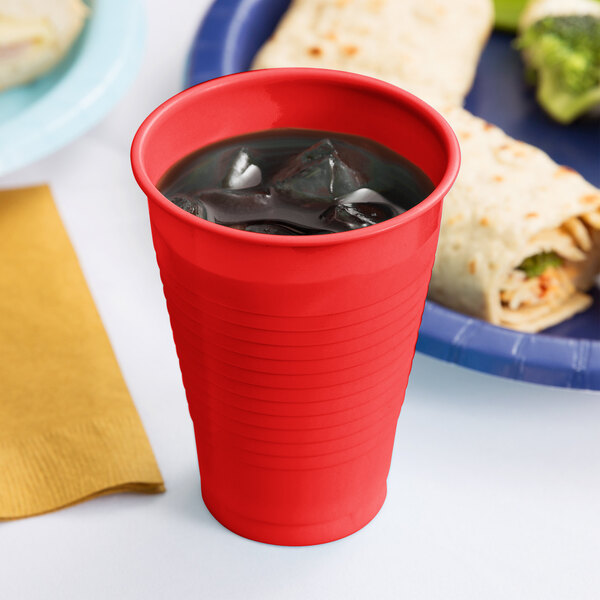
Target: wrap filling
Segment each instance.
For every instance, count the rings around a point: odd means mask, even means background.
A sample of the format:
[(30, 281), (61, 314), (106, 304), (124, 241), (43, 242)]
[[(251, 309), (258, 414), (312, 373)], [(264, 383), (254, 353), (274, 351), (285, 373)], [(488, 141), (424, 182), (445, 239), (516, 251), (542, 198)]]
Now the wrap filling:
[[(509, 274), (501, 287), (500, 296), (502, 322), (509, 326), (524, 325), (529, 322), (533, 331), (537, 319), (550, 319), (559, 323), (562, 306), (574, 313), (586, 309), (592, 302), (591, 297), (583, 293), (594, 285), (594, 280), (600, 269), (600, 211), (593, 211), (569, 219), (558, 228), (542, 232), (531, 240), (532, 246), (543, 249), (527, 257), (515, 268)], [(556, 313), (556, 319), (550, 317), (551, 313)]]

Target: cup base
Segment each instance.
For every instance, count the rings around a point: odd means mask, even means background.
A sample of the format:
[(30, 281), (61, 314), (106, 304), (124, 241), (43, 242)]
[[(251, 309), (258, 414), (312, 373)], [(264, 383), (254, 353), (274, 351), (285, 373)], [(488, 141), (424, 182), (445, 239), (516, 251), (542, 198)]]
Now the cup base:
[(207, 508), (214, 518), (222, 525), (237, 535), (256, 541), (275, 545), (290, 546), (303, 546), (316, 545), (331, 542), (351, 535), (364, 527), (376, 516), (383, 505), (387, 492), (387, 487), (385, 483), (380, 493), (375, 496), (372, 503), (361, 508), (359, 512), (346, 515), (338, 519), (331, 521), (303, 525), (275, 523), (252, 519), (228, 510), (221, 501), (216, 501), (209, 491), (202, 487), (202, 497)]

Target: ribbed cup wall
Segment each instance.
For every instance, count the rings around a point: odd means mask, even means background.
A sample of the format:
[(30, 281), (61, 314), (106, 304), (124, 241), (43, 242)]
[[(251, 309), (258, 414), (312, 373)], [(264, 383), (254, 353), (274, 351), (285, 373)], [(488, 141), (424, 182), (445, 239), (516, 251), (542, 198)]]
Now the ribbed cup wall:
[[(276, 543), (316, 543), (326, 531), (330, 540), (358, 529), (376, 514), (384, 499), (396, 425), (410, 369), (435, 251), (437, 230), (434, 217), (428, 230), (383, 233), (379, 246), (393, 246), (414, 235), (421, 237), (418, 250), (409, 255), (379, 253), (372, 244), (331, 246), (320, 250), (276, 248), (247, 261), (254, 248), (214, 246), (215, 237), (196, 238), (190, 247), (185, 230), (175, 237), (169, 230), (170, 222), (153, 218), (153, 234), (166, 300), (195, 431), (204, 499), (211, 511), (227, 526), (243, 535)], [(237, 254), (238, 262), (233, 269), (219, 269), (209, 257)], [(165, 233), (157, 223), (168, 223)]]

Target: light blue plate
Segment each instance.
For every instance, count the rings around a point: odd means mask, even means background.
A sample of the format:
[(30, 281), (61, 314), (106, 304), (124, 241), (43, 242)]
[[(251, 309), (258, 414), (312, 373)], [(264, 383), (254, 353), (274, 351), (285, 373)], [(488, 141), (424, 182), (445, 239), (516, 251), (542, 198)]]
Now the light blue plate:
[[(426, 303), (416, 349), (435, 357), (488, 373), (519, 380), (557, 386), (600, 390), (600, 292), (596, 288), (593, 292), (594, 303), (588, 310), (539, 334), (526, 334), (503, 328), (456, 312), (430, 301)], [(595, 185), (600, 185), (599, 133), (598, 120), (581, 120), (568, 127), (561, 126), (547, 118), (536, 103), (533, 92), (523, 81), (523, 66), (518, 54), (511, 45), (511, 37), (505, 34), (493, 33), (483, 53), (473, 87), (466, 101), (466, 107), (475, 114), (500, 126), (513, 136), (536, 145), (548, 152), (556, 161), (576, 168)], [(291, 0), (216, 0), (200, 25), (190, 51), (185, 77), (186, 87), (220, 76), (248, 69), (256, 52), (270, 35)]]
[(46, 76), (30, 84), (0, 92), (0, 176), (54, 152), (86, 131), (110, 110), (133, 80), (141, 61), (145, 28), (145, 17), (141, 0), (87, 0), (92, 10), (82, 34), (65, 59)]

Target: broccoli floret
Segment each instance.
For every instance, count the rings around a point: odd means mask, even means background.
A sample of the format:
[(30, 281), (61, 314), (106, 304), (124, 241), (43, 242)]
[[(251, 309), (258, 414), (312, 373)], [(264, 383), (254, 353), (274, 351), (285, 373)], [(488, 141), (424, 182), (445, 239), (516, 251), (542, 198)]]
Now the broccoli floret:
[(517, 269), (524, 271), (527, 278), (537, 277), (543, 273), (548, 268), (561, 266), (563, 262), (561, 258), (555, 252), (551, 251), (549, 252), (542, 252), (524, 259)]
[(516, 46), (523, 51), (528, 66), (536, 73), (537, 83), (537, 100), (550, 116), (562, 123), (566, 124), (600, 104), (600, 19), (589, 15), (546, 17), (532, 24), (516, 41)]

